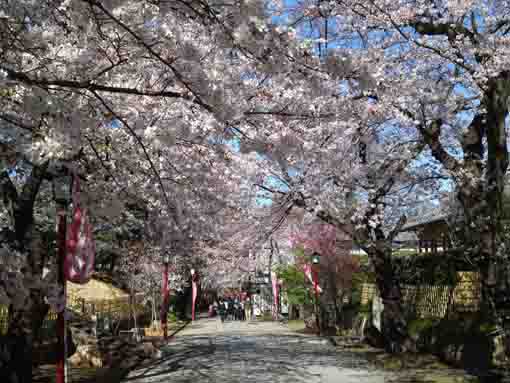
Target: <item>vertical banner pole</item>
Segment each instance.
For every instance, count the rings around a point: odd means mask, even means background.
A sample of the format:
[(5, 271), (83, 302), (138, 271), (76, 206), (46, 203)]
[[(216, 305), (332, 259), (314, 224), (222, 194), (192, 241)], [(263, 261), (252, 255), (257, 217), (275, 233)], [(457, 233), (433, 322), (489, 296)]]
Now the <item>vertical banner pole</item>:
[(66, 251), (66, 208), (65, 204), (58, 203), (57, 208), (57, 244), (58, 266), (58, 282), (62, 289), (64, 296), (64, 307), (57, 314), (57, 325), (58, 347), (57, 371), (56, 383), (65, 383), (66, 346), (66, 325), (65, 321), (66, 287), (66, 280), (64, 270), (64, 262)]
[(165, 341), (168, 337), (167, 317), (168, 307), (168, 286), (169, 266), (168, 262), (165, 258), (163, 274), (163, 286), (162, 290), (163, 296), (163, 301), (161, 313), (162, 313), (161, 318), (161, 322), (164, 334)]
[(318, 278), (318, 271), (314, 268), (312, 266), (313, 274), (315, 295), (316, 309), (316, 322), (318, 334), (319, 336), (321, 333), (320, 325), (319, 312), (319, 299)]

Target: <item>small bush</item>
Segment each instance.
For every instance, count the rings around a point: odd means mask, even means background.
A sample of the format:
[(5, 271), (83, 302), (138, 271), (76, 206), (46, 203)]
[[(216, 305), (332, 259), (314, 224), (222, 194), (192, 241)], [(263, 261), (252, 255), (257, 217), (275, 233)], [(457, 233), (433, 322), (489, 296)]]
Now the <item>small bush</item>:
[(369, 304), (365, 305), (359, 305), (358, 313), (370, 314), (372, 312), (371, 303), (371, 301)]
[(170, 322), (177, 322), (178, 320), (176, 313), (172, 312), (170, 312), (169, 314), (168, 312), (167, 321)]
[(425, 331), (437, 325), (439, 320), (419, 318), (421, 319), (416, 319), (409, 322), (408, 327), (409, 334), (412, 336), (418, 336)]

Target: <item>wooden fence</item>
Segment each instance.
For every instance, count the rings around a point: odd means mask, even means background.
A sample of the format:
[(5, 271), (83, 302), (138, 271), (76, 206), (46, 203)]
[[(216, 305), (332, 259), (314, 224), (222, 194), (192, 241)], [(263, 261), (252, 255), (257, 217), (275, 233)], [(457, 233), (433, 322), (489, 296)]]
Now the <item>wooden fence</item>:
[[(407, 309), (408, 314), (414, 315), (420, 318), (442, 318), (446, 316), (449, 311), (465, 312), (468, 311), (477, 311), (480, 306), (481, 289), (480, 284), (479, 274), (474, 272), (458, 272), (458, 283), (454, 286), (426, 285), (414, 286), (416, 285), (405, 285), (401, 287), (402, 293), (403, 306)], [(363, 284), (361, 294), (361, 305), (369, 305), (378, 292), (375, 284)]]
[(458, 274), (459, 280), (453, 292), (453, 303), (457, 311), (476, 311), (480, 309), (481, 293), (481, 287), (480, 274), (475, 272), (459, 272)]
[[(133, 308), (139, 314), (144, 312), (145, 306), (140, 303), (140, 295), (135, 296), (135, 301), (131, 306), (129, 297), (112, 299), (92, 300), (87, 301), (77, 296), (72, 295), (68, 295), (66, 308), (76, 314), (84, 316), (90, 319), (94, 316), (97, 317), (107, 317), (111, 320), (117, 321), (129, 319), (132, 314)], [(44, 320), (41, 331), (43, 336), (50, 336), (55, 333), (56, 325), (57, 313), (52, 310), (50, 310)], [(7, 333), (8, 315), (8, 306), (0, 305), (0, 335)]]
[(0, 334), (4, 334), (7, 332), (8, 320), (8, 306), (4, 305), (0, 305)]
[(364, 283), (362, 284), (361, 297), (361, 305), (365, 306), (369, 304), (373, 299), (376, 293), (376, 285), (371, 283)]

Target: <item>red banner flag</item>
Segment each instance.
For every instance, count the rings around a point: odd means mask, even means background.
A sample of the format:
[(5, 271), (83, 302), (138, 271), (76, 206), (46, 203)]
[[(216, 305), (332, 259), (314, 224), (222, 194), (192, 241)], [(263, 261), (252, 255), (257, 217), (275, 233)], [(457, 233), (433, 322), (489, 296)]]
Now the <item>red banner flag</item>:
[(66, 252), (64, 260), (64, 270), (65, 278), (73, 283), (84, 284), (90, 280), (94, 269), (95, 245), (92, 233), (92, 226), (89, 221), (88, 217), (87, 210), (82, 208), (80, 202), (80, 190), (79, 179), (76, 175), (74, 179), (72, 196), (73, 200), (73, 209), (71, 223), (67, 228), (66, 243)]
[(198, 289), (197, 282), (198, 278), (197, 274), (194, 274), (192, 277), (192, 319), (194, 322), (195, 318), (195, 310), (197, 294)]
[(304, 272), (306, 276), (314, 286), (314, 290), (315, 289), (317, 293), (322, 293), (322, 288), (319, 286), (318, 281), (315, 281), (312, 272), (312, 265), (310, 264), (305, 264), (303, 267)]
[(279, 292), (278, 279), (276, 273), (272, 272), (271, 275), (272, 278), (273, 296), (274, 297), (272, 314), (274, 319), (277, 319), (278, 315), (278, 296)]

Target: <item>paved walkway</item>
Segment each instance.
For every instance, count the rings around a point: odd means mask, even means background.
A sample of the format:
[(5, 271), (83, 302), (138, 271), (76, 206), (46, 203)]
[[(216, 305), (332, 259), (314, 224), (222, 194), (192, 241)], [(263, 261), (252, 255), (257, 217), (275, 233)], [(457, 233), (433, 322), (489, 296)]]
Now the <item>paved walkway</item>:
[(182, 331), (163, 351), (163, 357), (150, 365), (131, 372), (123, 381), (133, 383), (166, 382), (179, 383), (190, 382), (247, 383), (298, 382), (315, 383), (384, 383), (383, 373), (374, 370), (359, 354), (338, 351), (324, 339), (291, 333), (285, 326), (271, 322), (227, 322), (222, 324), (219, 319), (201, 319)]

